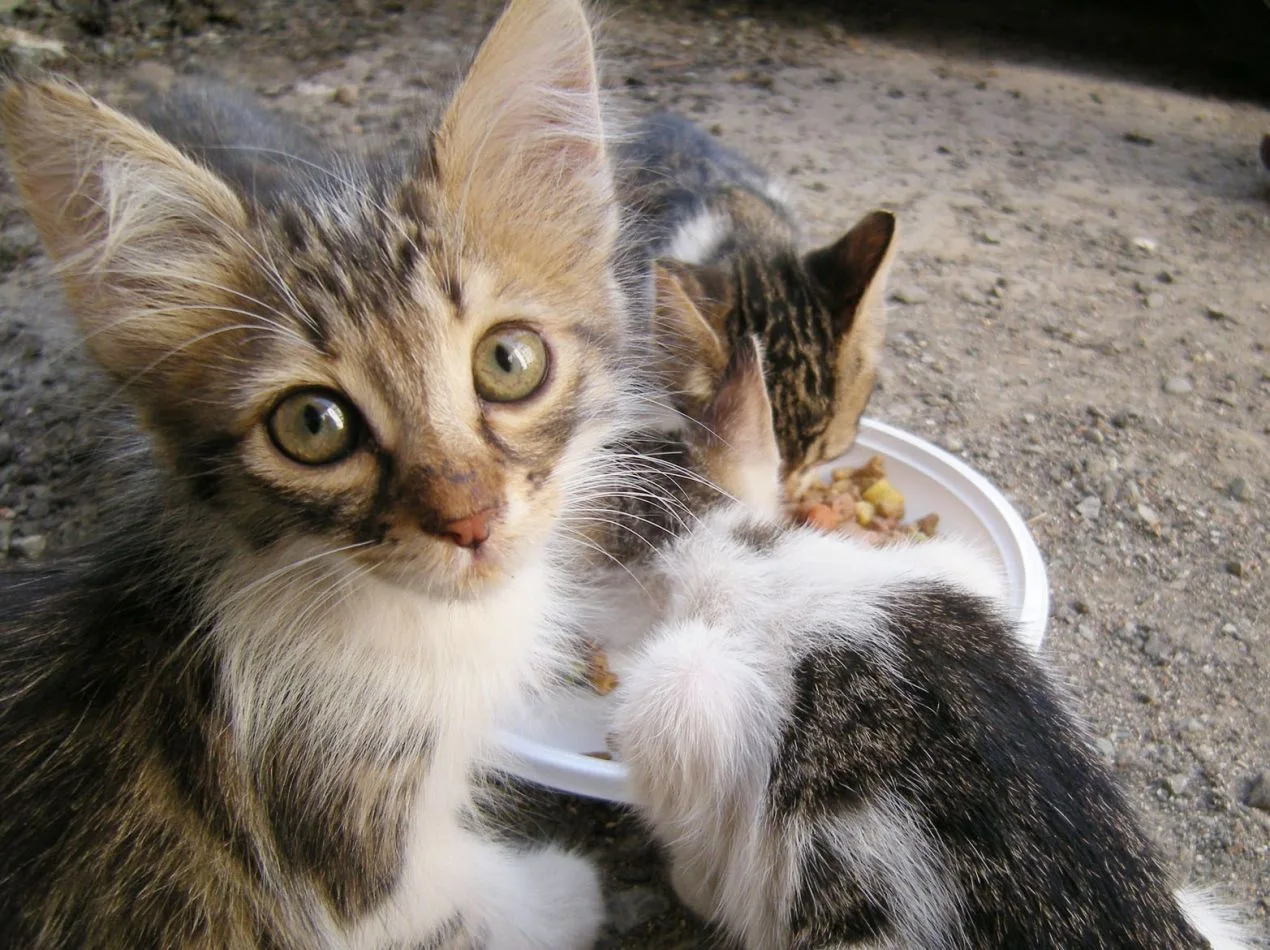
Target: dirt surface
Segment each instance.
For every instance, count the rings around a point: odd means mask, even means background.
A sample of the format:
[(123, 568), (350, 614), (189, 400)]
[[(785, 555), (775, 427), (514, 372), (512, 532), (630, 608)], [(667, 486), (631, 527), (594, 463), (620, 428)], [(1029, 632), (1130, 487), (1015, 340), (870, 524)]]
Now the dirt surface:
[[(896, 210), (903, 230), (890, 314), (887, 372), (869, 412), (949, 447), (1002, 486), (1028, 520), (1049, 563), (1054, 609), (1047, 645), (1150, 831), (1184, 880), (1217, 886), (1270, 946), (1270, 779), (1256, 792), (1256, 778), (1270, 770), (1270, 596), (1267, 592), (1267, 500), (1270, 494), (1270, 184), (1256, 157), (1270, 114), (1186, 9), (1106, 10), (1093, 5), (913, 3), (858, 5), (851, 20), (826, 5), (779, 8), (612, 2), (607, 7), (608, 82), (632, 110), (669, 106), (685, 112), (786, 177), (813, 239), (828, 240), (874, 205)], [(391, 136), (408, 130), (421, 105), (437, 101), (496, 12), (496, 3), (177, 2), (64, 0), (59, 7), (0, 3), (3, 21), (67, 42), (67, 69), (110, 98), (139, 70), (205, 70), (240, 81), (341, 137)], [(36, 240), (5, 181), (0, 201), (0, 544), (15, 558), (62, 553), (92, 528), (97, 491), (82, 462), (100, 428), (91, 407), (98, 391), (62, 328), (60, 299), (45, 275)], [(603, 948), (699, 947), (706, 933), (677, 909), (654, 853), (632, 819), (605, 805), (537, 793), (527, 795), (521, 830), (571, 840), (604, 863), (613, 912)]]

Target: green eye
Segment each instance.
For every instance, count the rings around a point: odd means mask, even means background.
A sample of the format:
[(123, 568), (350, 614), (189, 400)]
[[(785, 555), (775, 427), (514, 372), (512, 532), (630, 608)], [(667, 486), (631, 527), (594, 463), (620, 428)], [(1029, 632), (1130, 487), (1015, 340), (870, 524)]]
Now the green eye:
[(473, 372), (476, 391), (482, 398), (492, 402), (516, 402), (527, 398), (538, 390), (546, 376), (549, 362), (546, 345), (541, 336), (532, 330), (522, 327), (503, 327), (493, 329), (477, 346), (474, 355)]
[(354, 408), (340, 395), (329, 390), (309, 389), (294, 392), (284, 397), (274, 408), (268, 419), (268, 431), (276, 447), (294, 461), (307, 465), (322, 465), (340, 460), (356, 448), (360, 420)]

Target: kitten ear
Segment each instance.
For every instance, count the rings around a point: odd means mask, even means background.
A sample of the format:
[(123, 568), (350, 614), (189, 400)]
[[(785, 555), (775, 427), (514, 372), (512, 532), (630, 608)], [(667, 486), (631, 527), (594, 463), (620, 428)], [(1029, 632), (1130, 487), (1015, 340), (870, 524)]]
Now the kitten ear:
[(654, 300), (652, 330), (655, 345), (663, 367), (662, 375), (667, 389), (677, 397), (684, 397), (689, 404), (704, 405), (714, 393), (728, 361), (726, 348), (718, 333), (708, 323), (679, 276), (680, 268), (672, 262), (654, 264)]
[(885, 286), (897, 244), (897, 221), (891, 213), (873, 210), (833, 245), (809, 253), (804, 261), (809, 273), (827, 294), (834, 312), (837, 347), (834, 356), (835, 404), (814, 461), (837, 457), (854, 441), (859, 420), (872, 392), (885, 335)]
[[(52, 260), (61, 272), (71, 307), (95, 357), (112, 374), (125, 379), (226, 322), (202, 288), (209, 283), (227, 285), (221, 274), (229, 260), (230, 235), (246, 225), (246, 211), (228, 187), (148, 129), (67, 84), (51, 80), (15, 83), (4, 92), (0, 116), (16, 182)], [(190, 305), (207, 302), (206, 310)]]
[(448, 107), (436, 139), (437, 170), (444, 191), (469, 224), (487, 234), (517, 234), (520, 250), (552, 253), (594, 250), (607, 257), (613, 248), (618, 226), (613, 180), (606, 153), (596, 64), (591, 33), (583, 8), (576, 0), (511, 0), (481, 46), (469, 72)]
[(781, 459), (775, 433), (771, 404), (765, 380), (763, 355), (758, 339), (750, 335), (736, 346), (714, 398), (703, 413), (700, 422), (707, 439), (706, 466), (710, 479), (751, 510), (773, 517), (779, 514), (781, 506)]

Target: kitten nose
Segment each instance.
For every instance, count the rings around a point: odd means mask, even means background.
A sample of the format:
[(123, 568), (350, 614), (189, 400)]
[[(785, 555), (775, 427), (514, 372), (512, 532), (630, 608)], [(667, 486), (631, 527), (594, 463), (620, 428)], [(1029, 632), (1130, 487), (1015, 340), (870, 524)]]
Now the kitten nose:
[(475, 514), (448, 522), (442, 528), (441, 535), (459, 546), (475, 550), (488, 539), (490, 532), (490, 523), (497, 512), (497, 508), (488, 508)]

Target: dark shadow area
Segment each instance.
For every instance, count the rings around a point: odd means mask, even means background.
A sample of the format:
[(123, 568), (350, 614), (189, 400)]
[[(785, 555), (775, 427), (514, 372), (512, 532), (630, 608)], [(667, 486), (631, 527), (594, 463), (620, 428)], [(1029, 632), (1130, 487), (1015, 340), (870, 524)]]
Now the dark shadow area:
[[(728, 12), (799, 26), (840, 26), (846, 33), (885, 37), (917, 49), (996, 56), (1096, 74), (1125, 75), (1145, 83), (1234, 99), (1270, 102), (1270, 6), (1263, 0), (1125, 0), (1105, 4), (1090, 0), (1053, 0), (993, 2), (986, 0), (892, 0), (779, 2), (775, 0), (754, 0), (728, 5)], [(688, 8), (720, 17), (718, 5), (696, 0)]]

